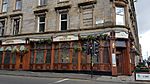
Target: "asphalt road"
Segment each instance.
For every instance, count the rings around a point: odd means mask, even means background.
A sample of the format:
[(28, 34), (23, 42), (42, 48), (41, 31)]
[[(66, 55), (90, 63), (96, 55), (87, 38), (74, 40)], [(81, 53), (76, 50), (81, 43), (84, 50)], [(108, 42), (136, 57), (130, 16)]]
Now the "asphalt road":
[(64, 78), (66, 79), (58, 78), (46, 78), (32, 77), (17, 76), (2, 75), (0, 75), (0, 84), (122, 84), (120, 83), (107, 82), (103, 82), (91, 80), (84, 80), (76, 79), (72, 79)]

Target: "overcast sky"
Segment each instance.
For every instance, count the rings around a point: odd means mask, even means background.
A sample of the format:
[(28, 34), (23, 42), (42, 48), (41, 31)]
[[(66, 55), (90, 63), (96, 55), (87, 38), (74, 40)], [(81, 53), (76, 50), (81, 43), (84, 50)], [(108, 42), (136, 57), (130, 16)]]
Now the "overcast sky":
[(139, 34), (140, 42), (142, 46), (142, 52), (144, 59), (148, 57), (149, 55), (150, 57), (150, 20), (149, 22), (150, 16), (150, 0), (137, 0), (136, 4), (135, 2), (136, 8), (137, 18), (138, 24)]

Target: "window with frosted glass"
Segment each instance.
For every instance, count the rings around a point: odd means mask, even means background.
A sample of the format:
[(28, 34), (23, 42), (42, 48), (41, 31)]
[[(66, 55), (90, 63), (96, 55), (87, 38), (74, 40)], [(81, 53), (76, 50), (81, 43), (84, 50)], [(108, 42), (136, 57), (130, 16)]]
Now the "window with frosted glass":
[(60, 49), (60, 62), (63, 63), (70, 63), (70, 47), (69, 43), (61, 43), (60, 46), (61, 44)]
[(14, 19), (13, 28), (13, 35), (18, 35), (19, 33), (20, 21), (20, 19), (18, 18), (16, 19)]
[(116, 13), (116, 25), (125, 25), (125, 11), (124, 7), (115, 7)]
[(73, 46), (73, 51), (72, 58), (72, 62), (73, 64), (77, 64), (78, 62), (78, 49), (79, 47), (78, 42), (74, 42), (72, 46)]
[(22, 8), (22, 0), (16, 0), (16, 10), (21, 10)]
[(10, 61), (11, 51), (6, 51), (5, 54), (4, 60), (4, 64), (10, 64)]
[(8, 8), (8, 0), (2, 0), (2, 12), (7, 12)]
[(2, 64), (2, 59), (3, 53), (4, 52), (0, 51), (0, 64)]

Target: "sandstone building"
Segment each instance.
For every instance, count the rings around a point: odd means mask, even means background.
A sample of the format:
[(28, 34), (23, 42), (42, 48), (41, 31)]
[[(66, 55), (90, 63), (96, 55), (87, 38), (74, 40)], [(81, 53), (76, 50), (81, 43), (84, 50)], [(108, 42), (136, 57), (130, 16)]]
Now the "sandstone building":
[(60, 71), (58, 70), (73, 71), (90, 71), (91, 69), (100, 73), (105, 72), (111, 73), (113, 75), (131, 75), (131, 73), (135, 64), (135, 57), (140, 55), (139, 48), (139, 44), (137, 24), (134, 4), (134, 0), (0, 0), (0, 56), (0, 69), (17, 70), (53, 70)]

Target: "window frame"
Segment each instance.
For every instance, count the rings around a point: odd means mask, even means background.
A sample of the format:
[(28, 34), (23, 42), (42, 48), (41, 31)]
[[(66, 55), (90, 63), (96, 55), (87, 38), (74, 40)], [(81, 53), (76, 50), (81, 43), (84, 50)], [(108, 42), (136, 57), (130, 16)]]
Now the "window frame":
[[(15, 5), (15, 10), (22, 10), (22, 0), (16, 0)], [(17, 5), (17, 1), (19, 5), (20, 3), (20, 5), (21, 6)]]
[[(8, 0), (4, 1), (6, 0), (2, 0), (2, 11), (1, 9), (2, 13), (4, 13), (8, 11)], [(6, 5), (6, 9), (5, 7)]]
[[(125, 11), (127, 10), (125, 8), (124, 6), (115, 6), (115, 23), (116, 25), (126, 25), (126, 12)], [(123, 9), (123, 14), (122, 15), (117, 14), (117, 7), (118, 9)], [(117, 17), (119, 17), (117, 18)], [(121, 21), (121, 22), (120, 21)], [(121, 24), (120, 24), (121, 23)]]
[[(38, 6), (43, 6), (47, 5), (48, 0), (38, 0)], [(40, 2), (44, 1), (43, 2), (43, 3)]]
[[(20, 32), (20, 26), (21, 26), (20, 22), (21, 22), (20, 18), (14, 18), (13, 21), (13, 35), (18, 35)], [(19, 21), (18, 24), (18, 29), (17, 26), (17, 21)], [(16, 21), (16, 26), (15, 24)], [(16, 31), (17, 29), (17, 33)]]
[[(40, 15), (38, 15), (37, 18), (37, 32), (41, 32), (40, 30), (40, 25), (43, 24), (44, 24), (44, 31), (41, 31), (44, 32), (45, 32), (46, 26), (46, 15), (44, 14)], [(40, 22), (40, 17), (45, 17), (45, 18), (44, 22)]]
[[(68, 28), (68, 21), (69, 15), (68, 17), (68, 12), (63, 12), (65, 13), (60, 13), (59, 16), (59, 30), (62, 31), (66, 31)], [(66, 24), (67, 24), (65, 29), (62, 28), (62, 22), (66, 22)], [(62, 15), (65, 14), (67, 15), (66, 19), (63, 19), (62, 21)]]
[(5, 30), (5, 22), (6, 24), (5, 20), (1, 20), (0, 23), (3, 22), (4, 22), (2, 29), (0, 26), (0, 36), (4, 36)]

